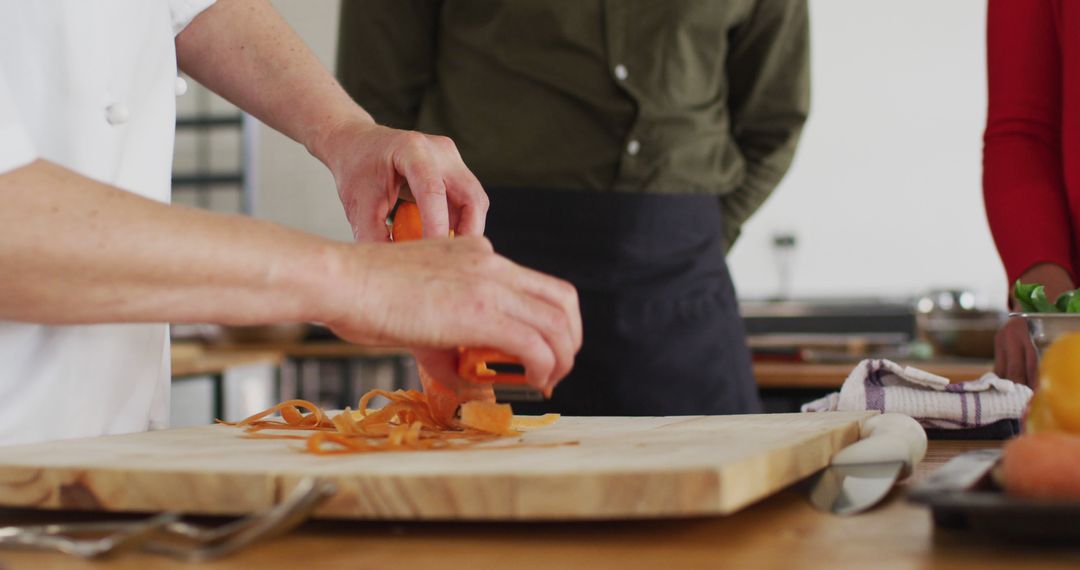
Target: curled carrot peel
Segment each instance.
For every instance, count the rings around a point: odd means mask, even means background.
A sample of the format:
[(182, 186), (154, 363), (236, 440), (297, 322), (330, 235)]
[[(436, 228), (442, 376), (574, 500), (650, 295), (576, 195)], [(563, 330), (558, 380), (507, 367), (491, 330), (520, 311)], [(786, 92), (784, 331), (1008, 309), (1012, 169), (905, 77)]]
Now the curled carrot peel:
[[(514, 418), (509, 405), (485, 401), (470, 401), (461, 405), (461, 419), (457, 426), (451, 427), (440, 421), (432, 411), (427, 394), (411, 390), (372, 390), (361, 398), (355, 411), (347, 409), (331, 417), (314, 403), (303, 400), (288, 400), (237, 422), (220, 422), (227, 425), (244, 428), (247, 437), (262, 439), (303, 439), (305, 451), (319, 455), (335, 455), (387, 451), (406, 451), (459, 449), (500, 438), (519, 436), (520, 431), (549, 425), (558, 419), (558, 414), (549, 414), (542, 417)], [(370, 409), (369, 404), (377, 395), (390, 401), (382, 409)], [(306, 435), (284, 434), (279, 431), (313, 432)]]
[(495, 433), (502, 434), (513, 433), (512, 424), (513, 416), (510, 405), (491, 402), (468, 402), (462, 406), (460, 422), (463, 427), (489, 433)]
[[(316, 405), (306, 400), (292, 399), (283, 402), (239, 421), (231, 425), (240, 425), (259, 426), (258, 429), (264, 429), (278, 427), (289, 429), (300, 429), (305, 430), (326, 428), (328, 420), (324, 412)], [(267, 420), (263, 419), (275, 413), (281, 414), (281, 420)], [(310, 414), (303, 414), (299, 408), (305, 408), (310, 410)]]

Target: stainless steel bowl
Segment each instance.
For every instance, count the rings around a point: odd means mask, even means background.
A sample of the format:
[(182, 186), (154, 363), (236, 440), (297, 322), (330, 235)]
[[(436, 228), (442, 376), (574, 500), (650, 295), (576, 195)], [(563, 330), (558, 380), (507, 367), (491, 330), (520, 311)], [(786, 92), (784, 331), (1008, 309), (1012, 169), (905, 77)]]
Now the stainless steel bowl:
[(993, 358), (995, 335), (1005, 320), (1005, 312), (978, 308), (982, 305), (977, 295), (969, 290), (958, 289), (939, 289), (928, 291), (915, 304), (917, 329), (921, 338), (929, 341), (937, 355), (979, 358)]
[(1010, 313), (1009, 318), (1021, 318), (1025, 320), (1030, 337), (1041, 359), (1042, 351), (1060, 337), (1071, 332), (1080, 332), (1080, 313)]
[(968, 311), (961, 313), (943, 313), (921, 314), (917, 320), (920, 333), (934, 348), (935, 353), (939, 355), (989, 359), (993, 358), (995, 335), (1005, 321), (1005, 313), (994, 311)]

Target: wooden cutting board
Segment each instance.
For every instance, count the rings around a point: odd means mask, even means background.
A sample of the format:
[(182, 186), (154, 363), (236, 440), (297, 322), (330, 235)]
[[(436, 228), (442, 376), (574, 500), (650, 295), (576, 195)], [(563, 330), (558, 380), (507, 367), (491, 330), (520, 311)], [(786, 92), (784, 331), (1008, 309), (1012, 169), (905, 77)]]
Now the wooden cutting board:
[(550, 520), (673, 517), (729, 514), (825, 467), (833, 453), (858, 439), (859, 422), (877, 412), (836, 412), (832, 413), (636, 418), (565, 417), (553, 425), (524, 434), (523, 442), (540, 446), (502, 448), (518, 440), (502, 440), (469, 450), (332, 456), (313, 456), (297, 451), (297, 441), (244, 439), (239, 428), (210, 426), (0, 448), (0, 505), (38, 508), (191, 513), (228, 515), (251, 513), (277, 502), (305, 477), (323, 477), (336, 483), (338, 492), (316, 512), (320, 517), (370, 519)]

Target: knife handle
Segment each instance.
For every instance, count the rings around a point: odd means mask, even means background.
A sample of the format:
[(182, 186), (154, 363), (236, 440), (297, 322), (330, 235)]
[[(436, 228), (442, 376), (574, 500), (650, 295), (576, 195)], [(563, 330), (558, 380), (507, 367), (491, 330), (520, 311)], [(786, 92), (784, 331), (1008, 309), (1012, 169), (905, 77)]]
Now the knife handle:
[(924, 457), (927, 449), (927, 440), (925, 432), (921, 425), (909, 416), (897, 413), (885, 413), (867, 419), (861, 425), (859, 441), (843, 449), (832, 458), (831, 465), (840, 465), (897, 461), (905, 463), (900, 477), (910, 475), (914, 468)]

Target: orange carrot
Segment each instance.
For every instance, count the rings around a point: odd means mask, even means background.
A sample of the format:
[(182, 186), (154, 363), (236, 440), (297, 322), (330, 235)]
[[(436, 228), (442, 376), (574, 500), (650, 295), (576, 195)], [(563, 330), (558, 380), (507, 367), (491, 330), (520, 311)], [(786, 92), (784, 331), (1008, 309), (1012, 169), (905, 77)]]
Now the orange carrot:
[(391, 233), (392, 240), (396, 242), (409, 241), (422, 239), (423, 235), (422, 224), (419, 208), (414, 202), (401, 202), (398, 206), (393, 219), (393, 223)]
[[(492, 349), (459, 348), (458, 373), (465, 380), (478, 380), (474, 385), (461, 387), (455, 391), (431, 376), (422, 368), (419, 371), (423, 389), (429, 399), (430, 411), (439, 424), (445, 427), (454, 427), (457, 422), (455, 416), (460, 405), (464, 402), (476, 400), (485, 401), (494, 401), (494, 392), (490, 382), (525, 384), (524, 374), (500, 374), (487, 368), (486, 362), (521, 362), (514, 357)], [(418, 240), (423, 238), (421, 218), (418, 206), (412, 202), (400, 202), (394, 216), (391, 234), (394, 242)]]

